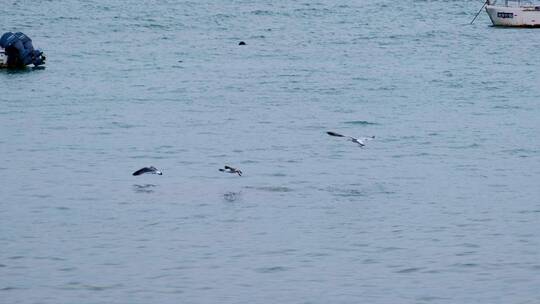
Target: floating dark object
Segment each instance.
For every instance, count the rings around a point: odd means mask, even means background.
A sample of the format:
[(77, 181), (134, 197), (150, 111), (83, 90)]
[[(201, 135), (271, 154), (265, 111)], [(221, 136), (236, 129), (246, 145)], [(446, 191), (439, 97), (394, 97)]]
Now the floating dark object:
[(162, 175), (162, 172), (160, 171), (156, 168), (152, 166), (149, 167), (145, 167), (140, 169), (136, 171), (131, 175), (136, 176), (144, 174), (155, 174)]
[(240, 41), (238, 45), (243, 46), (241, 45), (245, 45), (247, 44), (243, 41)]
[(242, 176), (242, 171), (236, 168), (235, 168), (225, 165), (223, 169), (219, 169), (219, 171), (227, 173), (238, 174), (240, 176)]
[(38, 66), (45, 64), (46, 57), (44, 55), (42, 51), (34, 49), (30, 38), (21, 32), (14, 33), (10, 32), (5, 32), (0, 38), (0, 68), (21, 68), (31, 64)]

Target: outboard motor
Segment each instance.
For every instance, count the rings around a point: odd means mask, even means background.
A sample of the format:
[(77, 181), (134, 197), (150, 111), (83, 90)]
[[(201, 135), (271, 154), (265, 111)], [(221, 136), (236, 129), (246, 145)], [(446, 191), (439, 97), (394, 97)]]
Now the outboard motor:
[(20, 32), (15, 33), (9, 32), (5, 32), (0, 39), (0, 68), (3, 65), (9, 68), (20, 68), (32, 64), (35, 66), (44, 65), (46, 58), (41, 50), (34, 50), (31, 38)]
[(0, 68), (7, 67), (7, 55), (6, 57), (4, 48), (0, 47)]

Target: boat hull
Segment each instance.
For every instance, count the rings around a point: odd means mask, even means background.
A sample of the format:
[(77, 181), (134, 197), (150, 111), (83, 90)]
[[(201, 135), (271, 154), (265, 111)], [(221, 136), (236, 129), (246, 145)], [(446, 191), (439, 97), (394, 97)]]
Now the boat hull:
[(540, 27), (540, 7), (514, 7), (498, 6), (486, 5), (486, 11), (492, 22), (496, 26), (519, 27)]
[(0, 68), (4, 68), (7, 67), (7, 56), (5, 55), (5, 51), (1, 46), (0, 48)]

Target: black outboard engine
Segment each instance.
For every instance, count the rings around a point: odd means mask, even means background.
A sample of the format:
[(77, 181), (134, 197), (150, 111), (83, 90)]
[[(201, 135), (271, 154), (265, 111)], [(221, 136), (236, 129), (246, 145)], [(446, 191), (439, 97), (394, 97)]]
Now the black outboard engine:
[[(34, 50), (31, 38), (20, 32), (15, 33), (7, 32), (0, 37), (0, 48), (3, 48), (5, 53), (4, 55), (7, 59), (4, 64), (9, 68), (20, 68), (32, 64), (35, 66), (43, 65), (46, 58), (40, 50)], [(0, 66), (3, 64), (0, 61)]]

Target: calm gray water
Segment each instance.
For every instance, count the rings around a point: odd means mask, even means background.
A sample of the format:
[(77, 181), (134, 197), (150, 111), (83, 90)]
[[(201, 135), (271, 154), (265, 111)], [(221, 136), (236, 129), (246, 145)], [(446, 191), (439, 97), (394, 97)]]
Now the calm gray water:
[[(540, 142), (539, 29), (494, 29), (484, 12), (472, 27), (469, 23), (483, 1), (134, 1), (7, 1), (0, 5), (0, 31), (23, 31), (49, 56), (45, 70), (0, 71), (0, 199), (0, 303), (18, 303), (540, 303)], [(324, 133), (329, 130), (358, 136), (376, 135), (364, 149)], [(130, 173), (148, 164), (160, 168), (165, 174), (134, 177)], [(217, 172), (226, 163), (243, 169), (242, 177)]]

